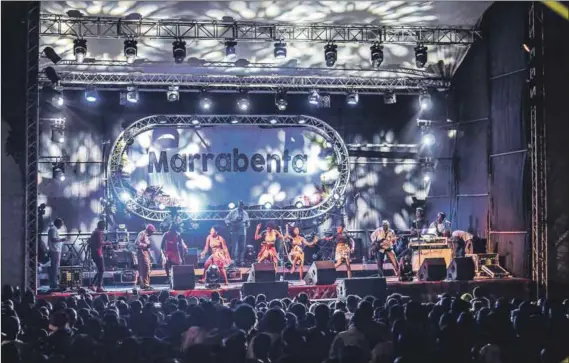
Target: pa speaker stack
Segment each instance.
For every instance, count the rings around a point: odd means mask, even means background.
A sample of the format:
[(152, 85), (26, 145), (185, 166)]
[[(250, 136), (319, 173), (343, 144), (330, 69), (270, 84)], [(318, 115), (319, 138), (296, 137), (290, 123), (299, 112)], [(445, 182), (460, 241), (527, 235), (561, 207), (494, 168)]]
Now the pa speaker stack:
[(473, 280), (475, 276), (475, 265), (473, 259), (470, 257), (454, 258), (447, 270), (447, 280), (455, 280), (464, 281)]
[(329, 285), (334, 284), (337, 275), (334, 261), (317, 261), (313, 262), (306, 275), (304, 279), (307, 285)]
[(353, 278), (341, 280), (337, 287), (337, 294), (338, 298), (345, 298), (349, 295), (356, 295), (362, 297), (368, 295), (373, 296), (381, 300), (385, 300), (387, 293), (387, 286), (385, 278), (381, 277), (367, 277), (363, 278)]
[(276, 281), (276, 275), (275, 266), (271, 263), (254, 263), (252, 266), (246, 283), (243, 284), (241, 291), (242, 297), (250, 295), (255, 296), (260, 294), (264, 294), (268, 300), (277, 299), (281, 299), (288, 296), (288, 282), (284, 281)]
[(194, 265), (174, 265), (172, 268), (172, 289), (177, 290), (191, 290), (195, 289), (195, 276)]
[(251, 268), (248, 277), (247, 282), (275, 282), (276, 278), (276, 274), (275, 267), (272, 263), (254, 263)]
[(418, 279), (421, 281), (441, 281), (445, 279), (447, 274), (447, 268), (446, 263), (444, 258), (426, 258), (423, 262), (419, 269), (418, 274)]

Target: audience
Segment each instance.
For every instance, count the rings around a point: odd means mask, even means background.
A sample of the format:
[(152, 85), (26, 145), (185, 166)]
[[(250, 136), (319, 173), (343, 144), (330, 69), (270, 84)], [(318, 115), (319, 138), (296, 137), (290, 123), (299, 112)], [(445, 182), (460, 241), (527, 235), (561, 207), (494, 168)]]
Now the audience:
[(154, 295), (112, 298), (105, 294), (95, 297), (83, 291), (78, 295), (50, 302), (37, 298), (28, 292), (22, 295), (12, 287), (4, 286), (2, 290), (2, 359), (11, 363), (27, 362), (98, 363), (289, 363), (369, 363), (445, 362), (507, 363), (511, 362), (560, 363), (569, 358), (569, 303), (547, 300), (533, 302), (492, 297), (480, 287), (471, 293), (458, 296), (443, 294), (436, 303), (422, 303), (394, 293), (383, 302), (371, 296), (359, 297), (351, 295), (344, 301), (311, 301), (306, 293), (291, 299), (270, 300), (264, 295), (250, 296), (225, 302), (217, 292), (209, 300), (181, 295), (174, 297), (163, 291)]

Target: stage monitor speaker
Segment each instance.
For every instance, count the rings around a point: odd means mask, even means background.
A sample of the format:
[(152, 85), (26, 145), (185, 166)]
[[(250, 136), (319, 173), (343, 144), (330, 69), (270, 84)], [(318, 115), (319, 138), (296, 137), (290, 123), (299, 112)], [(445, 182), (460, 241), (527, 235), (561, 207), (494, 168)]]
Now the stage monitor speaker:
[(307, 285), (329, 285), (334, 284), (337, 274), (334, 261), (316, 261), (312, 263), (304, 279)]
[(194, 265), (174, 265), (172, 273), (172, 289), (177, 290), (191, 290), (195, 289), (195, 276)]
[(184, 257), (184, 264), (198, 266), (198, 249), (196, 248), (188, 248), (187, 254)]
[(382, 277), (366, 277), (362, 278), (354, 278), (341, 280), (337, 287), (337, 296), (340, 298), (345, 298), (349, 295), (356, 295), (362, 297), (369, 295), (373, 296), (381, 300), (385, 299), (387, 295), (387, 288), (386, 279)]
[(444, 258), (440, 257), (441, 258), (428, 258), (424, 260), (418, 272), (418, 279), (421, 281), (441, 281), (445, 279), (447, 270), (446, 263)]
[(460, 280), (462, 281), (473, 280), (475, 276), (475, 265), (473, 259), (469, 257), (454, 258), (447, 270), (447, 280)]
[(247, 282), (275, 282), (276, 278), (276, 273), (274, 265), (271, 263), (254, 263), (251, 268), (249, 274)]
[(288, 282), (284, 281), (273, 281), (269, 282), (247, 282), (243, 283), (241, 290), (241, 294), (242, 298), (249, 295), (256, 296), (260, 294), (264, 294), (267, 298), (267, 302), (274, 299), (280, 299), (284, 298), (288, 296)]

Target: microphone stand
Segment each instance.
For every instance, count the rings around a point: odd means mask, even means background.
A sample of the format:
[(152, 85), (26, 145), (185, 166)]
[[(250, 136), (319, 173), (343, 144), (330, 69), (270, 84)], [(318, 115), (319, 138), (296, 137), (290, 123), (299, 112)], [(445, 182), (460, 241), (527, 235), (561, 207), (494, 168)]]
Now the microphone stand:
[(281, 262), (281, 268), (282, 270), (281, 275), (283, 280), (285, 280), (285, 259), (288, 258), (288, 252), (286, 244), (287, 243), (286, 238), (286, 236), (282, 234), (282, 228), (280, 225), (279, 228), (281, 235), (283, 235), (281, 250), (284, 250), (284, 253), (285, 255), (280, 262)]

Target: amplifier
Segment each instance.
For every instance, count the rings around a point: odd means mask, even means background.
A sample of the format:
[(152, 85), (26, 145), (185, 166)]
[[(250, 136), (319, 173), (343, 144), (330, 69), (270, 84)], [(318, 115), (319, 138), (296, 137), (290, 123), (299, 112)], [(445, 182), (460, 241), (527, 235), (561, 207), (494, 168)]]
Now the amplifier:
[(508, 272), (499, 265), (483, 265), (481, 268), (481, 273), (488, 276), (492, 278), (503, 278), (511, 276)]
[(437, 246), (437, 248), (431, 249), (432, 248), (418, 249), (413, 249), (412, 254), (411, 260), (412, 264), (412, 272), (418, 272), (425, 259), (432, 258), (443, 258), (445, 262), (445, 271), (450, 264), (452, 260), (452, 249), (448, 247)]
[(81, 287), (83, 282), (83, 266), (60, 266), (60, 277), (59, 282), (60, 288), (67, 289), (72, 289)]

